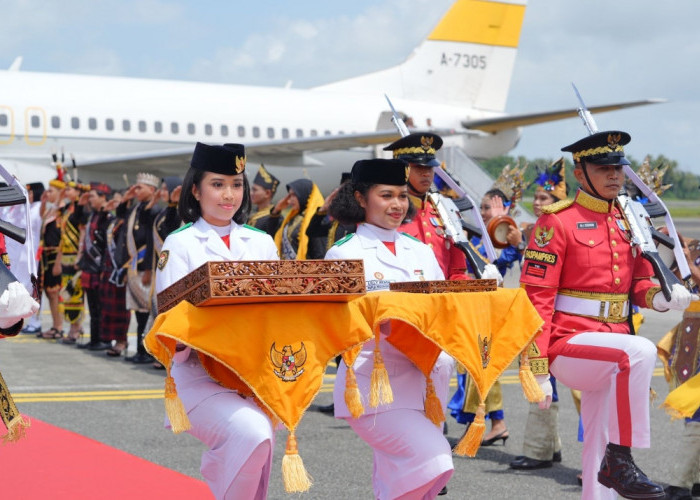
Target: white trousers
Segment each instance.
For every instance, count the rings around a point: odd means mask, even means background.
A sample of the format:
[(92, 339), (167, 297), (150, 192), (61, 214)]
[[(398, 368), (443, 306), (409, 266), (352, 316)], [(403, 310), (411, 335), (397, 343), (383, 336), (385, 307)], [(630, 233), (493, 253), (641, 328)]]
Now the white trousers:
[(556, 354), (556, 358), (550, 366), (551, 373), (566, 386), (581, 391), (581, 414), (584, 431), (582, 462), (583, 482), (582, 499), (588, 500), (617, 499), (617, 492), (598, 483), (597, 476), (608, 442), (631, 447), (650, 448), (649, 391), (656, 358), (656, 347), (648, 339), (628, 334), (593, 332), (584, 332), (570, 337), (565, 344), (549, 354)]
[(454, 470), (451, 449), (440, 428), (436, 427), (425, 415), (422, 411), (410, 409), (397, 409), (364, 416), (357, 419), (350, 418), (346, 419), (351, 427), (373, 450), (373, 486), (375, 497), (380, 500), (409, 499), (413, 500), (434, 499), (442, 488), (447, 484)]
[(216, 499), (235, 500), (264, 500), (267, 496), (274, 444), (274, 433), (270, 420), (252, 399), (243, 397), (216, 384), (207, 374), (194, 355), (186, 362), (173, 364), (172, 375), (176, 382), (178, 393), (186, 408), (192, 427), (188, 432), (209, 447), (202, 455), (201, 472)]

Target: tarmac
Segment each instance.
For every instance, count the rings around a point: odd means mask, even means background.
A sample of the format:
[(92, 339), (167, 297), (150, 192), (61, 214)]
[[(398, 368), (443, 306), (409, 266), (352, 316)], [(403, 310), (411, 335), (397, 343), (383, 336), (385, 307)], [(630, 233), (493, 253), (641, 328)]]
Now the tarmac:
[[(163, 427), (164, 414), (163, 395), (164, 372), (148, 365), (134, 365), (121, 358), (109, 358), (102, 352), (93, 352), (22, 334), (0, 342), (0, 369), (22, 413), (83, 435), (193, 477), (201, 479), (199, 467), (203, 444), (187, 434), (174, 435)], [(501, 378), (509, 437), (505, 444), (481, 448), (474, 458), (454, 456), (455, 472), (448, 486), (447, 498), (488, 498), (511, 499), (534, 498), (571, 499), (580, 498), (581, 490), (575, 478), (581, 467), (581, 444), (577, 440), (578, 416), (568, 390), (560, 385), (559, 428), (563, 445), (561, 462), (548, 469), (515, 472), (507, 464), (521, 452), (528, 405), (522, 394), (516, 370), (513, 365)], [(285, 499), (291, 496), (312, 499), (373, 499), (371, 480), (372, 464), (371, 449), (359, 439), (345, 422), (316, 411), (307, 411), (297, 431), (300, 454), (315, 483), (309, 492), (297, 496), (285, 493), (280, 473), (287, 431), (278, 431), (268, 499)], [(659, 407), (668, 390), (659, 361), (650, 387), (659, 395), (651, 404), (652, 449), (632, 451), (636, 462), (652, 479), (665, 484), (669, 479), (675, 453), (683, 428), (683, 421), (672, 421)], [(645, 319), (640, 334), (656, 342), (681, 319), (682, 313), (674, 311), (665, 314), (643, 309)], [(328, 366), (322, 390), (313, 403), (325, 406), (332, 401), (334, 366)], [(448, 438), (454, 443), (462, 435), (464, 428), (448, 416)], [(687, 235), (698, 238), (695, 220), (678, 228)], [(70, 457), (67, 453), (66, 463), (56, 464), (71, 474), (81, 474), (70, 468)], [(117, 470), (113, 470), (114, 481), (129, 481)], [(45, 329), (50, 325), (48, 314), (44, 312), (42, 319)], [(156, 498), (153, 492), (144, 492), (144, 498)], [(133, 353), (135, 338), (131, 333), (130, 344)]]

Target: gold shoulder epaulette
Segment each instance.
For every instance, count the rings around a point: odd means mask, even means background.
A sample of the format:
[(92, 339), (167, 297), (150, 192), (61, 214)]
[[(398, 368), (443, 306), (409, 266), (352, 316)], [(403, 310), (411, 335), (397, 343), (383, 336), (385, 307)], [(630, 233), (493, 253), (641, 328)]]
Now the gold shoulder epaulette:
[(574, 199), (564, 199), (543, 207), (542, 208), (542, 213), (551, 214), (556, 213), (570, 206), (574, 203)]

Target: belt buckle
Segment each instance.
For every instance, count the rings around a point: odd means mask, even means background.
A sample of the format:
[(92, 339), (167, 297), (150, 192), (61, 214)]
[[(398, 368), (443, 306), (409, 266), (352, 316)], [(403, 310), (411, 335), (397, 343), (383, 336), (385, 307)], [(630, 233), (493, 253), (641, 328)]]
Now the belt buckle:
[(610, 301), (609, 309), (608, 318), (616, 322), (622, 322), (624, 318), (623, 318), (622, 314), (624, 309), (624, 301)]

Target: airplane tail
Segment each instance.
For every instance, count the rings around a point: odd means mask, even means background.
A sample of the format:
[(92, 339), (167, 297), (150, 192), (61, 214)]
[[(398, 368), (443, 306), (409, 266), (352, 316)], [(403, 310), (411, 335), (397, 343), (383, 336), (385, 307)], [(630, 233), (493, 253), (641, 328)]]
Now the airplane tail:
[(403, 64), (387, 69), (317, 87), (318, 90), (341, 91), (360, 93), (384, 93), (396, 99), (403, 98), (496, 111), (504, 111), (514, 65), (520, 34), (525, 12), (525, 0), (456, 0), (429, 35)]

